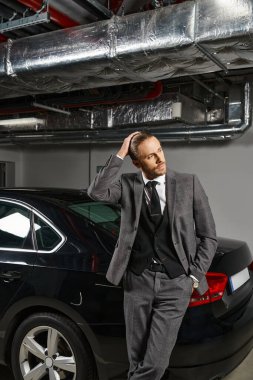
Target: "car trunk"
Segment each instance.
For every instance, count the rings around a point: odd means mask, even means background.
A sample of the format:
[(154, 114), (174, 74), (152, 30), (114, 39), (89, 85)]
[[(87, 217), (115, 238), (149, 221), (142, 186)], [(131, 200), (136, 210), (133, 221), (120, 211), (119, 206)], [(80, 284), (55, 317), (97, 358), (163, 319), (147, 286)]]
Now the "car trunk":
[(252, 254), (246, 242), (231, 239), (219, 238), (217, 251), (211, 266), (209, 270), (210, 272), (223, 273), (228, 276), (228, 281), (225, 292), (221, 301), (212, 303), (212, 307), (215, 317), (226, 318), (227, 320), (231, 318), (234, 319), (236, 314), (240, 313), (241, 314), (243, 310), (243, 305), (247, 304), (247, 302), (252, 295), (253, 281), (252, 271), (249, 268), (253, 260)]
[(238, 272), (249, 266), (253, 260), (253, 257), (249, 248), (246, 242), (237, 240), (222, 238), (218, 238), (218, 246), (217, 251), (212, 264), (210, 268), (210, 271), (225, 273), (229, 276), (233, 275)]

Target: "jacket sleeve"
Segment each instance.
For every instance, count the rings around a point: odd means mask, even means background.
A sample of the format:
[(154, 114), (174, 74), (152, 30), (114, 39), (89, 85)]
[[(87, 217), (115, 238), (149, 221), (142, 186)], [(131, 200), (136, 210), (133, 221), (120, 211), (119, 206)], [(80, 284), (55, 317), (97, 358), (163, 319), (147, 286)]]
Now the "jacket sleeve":
[(193, 193), (193, 212), (195, 224), (195, 232), (200, 241), (197, 247), (195, 258), (190, 266), (190, 273), (194, 276), (200, 281), (205, 275), (209, 268), (217, 248), (217, 240), (214, 220), (209, 204), (208, 199), (202, 186), (199, 180), (195, 174), (193, 177), (193, 184), (194, 188)]
[(106, 164), (99, 172), (90, 185), (87, 191), (88, 194), (92, 199), (100, 201), (106, 201), (112, 203), (120, 203), (121, 199), (121, 179), (115, 181), (115, 177), (116, 177), (123, 163), (122, 159), (115, 155), (112, 155), (109, 159)]

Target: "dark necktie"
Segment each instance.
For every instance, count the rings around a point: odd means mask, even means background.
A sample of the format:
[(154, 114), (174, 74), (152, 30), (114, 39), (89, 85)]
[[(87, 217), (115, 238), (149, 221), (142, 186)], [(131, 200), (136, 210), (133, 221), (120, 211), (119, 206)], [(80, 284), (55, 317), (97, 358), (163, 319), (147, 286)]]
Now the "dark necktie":
[(156, 185), (160, 182), (154, 181), (148, 181), (146, 185), (147, 190), (148, 194), (148, 204), (150, 212), (151, 217), (156, 221), (160, 219), (161, 215), (161, 210), (160, 199), (156, 189)]

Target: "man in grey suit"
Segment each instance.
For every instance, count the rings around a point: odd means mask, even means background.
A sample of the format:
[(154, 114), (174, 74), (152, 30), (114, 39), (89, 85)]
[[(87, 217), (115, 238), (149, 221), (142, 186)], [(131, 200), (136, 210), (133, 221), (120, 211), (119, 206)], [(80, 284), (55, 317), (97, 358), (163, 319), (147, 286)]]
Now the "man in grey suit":
[[(111, 156), (105, 166), (94, 179), (88, 190), (90, 197), (97, 200), (121, 204), (121, 222), (119, 238), (107, 273), (107, 279), (116, 286), (123, 278), (124, 296), (124, 307), (129, 365), (128, 380), (160, 380), (169, 364), (170, 355), (176, 341), (178, 331), (190, 300), (193, 288), (203, 295), (209, 289), (205, 276), (216, 250), (217, 244), (214, 222), (207, 197), (196, 175), (179, 173), (167, 168), (164, 153), (159, 141), (155, 136), (144, 131), (133, 133), (126, 138), (117, 154)], [(133, 164), (141, 170), (137, 173), (122, 174), (119, 179), (115, 180), (127, 154), (131, 157)]]

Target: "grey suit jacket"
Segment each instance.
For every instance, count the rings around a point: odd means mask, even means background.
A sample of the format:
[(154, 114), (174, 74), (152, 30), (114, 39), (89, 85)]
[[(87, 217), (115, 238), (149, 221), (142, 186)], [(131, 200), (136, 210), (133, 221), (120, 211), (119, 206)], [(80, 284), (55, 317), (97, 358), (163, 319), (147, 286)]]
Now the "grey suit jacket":
[[(200, 282), (198, 291), (201, 295), (206, 292), (208, 287), (205, 275), (208, 270), (217, 247), (217, 241), (213, 217), (209, 206), (208, 199), (196, 175), (179, 173), (168, 169), (166, 176), (166, 195), (170, 221), (170, 231), (175, 249), (180, 260), (187, 274), (193, 274)], [(114, 181), (124, 161), (113, 154), (104, 167), (95, 178), (88, 189), (88, 194), (93, 200), (105, 201), (121, 205), (121, 222), (119, 238), (106, 276), (111, 283), (118, 285), (124, 274), (127, 268), (132, 248), (137, 231), (140, 215), (144, 185), (141, 172), (135, 173), (122, 174), (119, 180)]]

